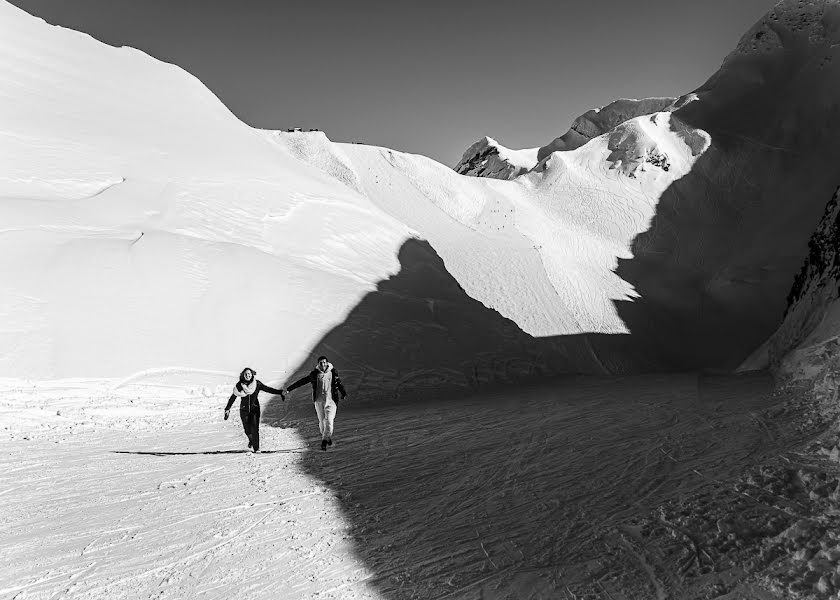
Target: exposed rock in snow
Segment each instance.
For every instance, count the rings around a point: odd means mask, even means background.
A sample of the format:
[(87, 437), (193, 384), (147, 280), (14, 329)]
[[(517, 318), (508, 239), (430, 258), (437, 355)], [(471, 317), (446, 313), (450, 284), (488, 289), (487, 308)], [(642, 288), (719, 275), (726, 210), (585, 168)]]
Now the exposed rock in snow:
[(461, 159), (454, 169), (458, 174), (480, 177), (509, 180), (532, 169), (537, 163), (537, 148), (520, 150), (509, 150), (490, 137), (485, 137), (469, 147), (464, 153)]

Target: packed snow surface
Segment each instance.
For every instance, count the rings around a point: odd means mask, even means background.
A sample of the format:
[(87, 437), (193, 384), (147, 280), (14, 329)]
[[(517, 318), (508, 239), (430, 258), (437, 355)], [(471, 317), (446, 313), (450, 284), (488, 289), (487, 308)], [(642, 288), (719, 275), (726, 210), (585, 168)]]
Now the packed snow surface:
[[(0, 439), (0, 491), (4, 508), (0, 522), (0, 598), (128, 599), (158, 597), (183, 599), (460, 598), (511, 597), (529, 599), (556, 597), (567, 589), (581, 597), (594, 588), (635, 600), (655, 598), (657, 590), (676, 598), (700, 598), (698, 588), (679, 583), (677, 565), (669, 563), (634, 530), (630, 519), (646, 514), (665, 499), (685, 499), (709, 481), (738, 472), (744, 463), (776, 450), (785, 440), (758, 415), (767, 407), (767, 378), (701, 379), (691, 375), (570, 379), (445, 401), (362, 408), (353, 404), (361, 386), (348, 384), (349, 399), (340, 405), (333, 448), (321, 453), (311, 404), (305, 392), (264, 404), (261, 454), (247, 453), (238, 418), (222, 421), (222, 401), (230, 389), (221, 377), (205, 374), (207, 385), (181, 389), (155, 381), (77, 380), (47, 383), (0, 382), (0, 421), (7, 425)], [(744, 578), (732, 567), (733, 581)]]

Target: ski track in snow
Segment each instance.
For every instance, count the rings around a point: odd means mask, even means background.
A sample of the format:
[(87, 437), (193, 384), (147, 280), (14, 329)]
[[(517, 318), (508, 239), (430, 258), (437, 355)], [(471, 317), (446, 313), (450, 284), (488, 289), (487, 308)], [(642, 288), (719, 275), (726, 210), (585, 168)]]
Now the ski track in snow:
[[(704, 380), (692, 375), (615, 378), (568, 378), (543, 387), (497, 389), (487, 395), (376, 408), (341, 404), (334, 445), (327, 453), (317, 450), (316, 427), (307, 399), (264, 404), (261, 455), (248, 454), (237, 415), (221, 420), (226, 393), (147, 386), (77, 381), (64, 385), (4, 385), (0, 407), (6, 434), (0, 444), (0, 487), (4, 508), (0, 516), (0, 589), (1, 599), (102, 598), (416, 598), (559, 597), (588, 583), (592, 560), (604, 560), (608, 532), (661, 502), (733, 474), (785, 443), (759, 412), (767, 408), (767, 381), (757, 377)], [(632, 573), (644, 592), (610, 591), (616, 598), (662, 597), (671, 580), (625, 550), (610, 568)], [(67, 396), (75, 397), (76, 413), (57, 422), (51, 415), (67, 406)], [(145, 417), (137, 420), (130, 412), (137, 403), (145, 407)], [(4, 419), (11, 412), (23, 413), (18, 421)], [(87, 391), (87, 405), (78, 400)]]

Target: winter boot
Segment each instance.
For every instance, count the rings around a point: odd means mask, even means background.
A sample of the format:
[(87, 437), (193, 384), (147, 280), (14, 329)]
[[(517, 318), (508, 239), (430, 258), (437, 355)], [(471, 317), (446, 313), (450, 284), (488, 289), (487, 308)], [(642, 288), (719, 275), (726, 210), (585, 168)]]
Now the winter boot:
[(325, 439), (321, 441), (321, 449), (322, 451), (326, 451), (327, 449), (328, 441)]

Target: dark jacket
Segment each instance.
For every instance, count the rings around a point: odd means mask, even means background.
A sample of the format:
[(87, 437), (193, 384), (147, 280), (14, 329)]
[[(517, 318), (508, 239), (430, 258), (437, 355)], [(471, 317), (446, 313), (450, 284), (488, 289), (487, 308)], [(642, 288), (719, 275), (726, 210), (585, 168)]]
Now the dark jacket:
[[(317, 368), (293, 383), (287, 389), (289, 392), (308, 383), (312, 386), (312, 399), (315, 400), (317, 392), (317, 378), (320, 372)], [(333, 400), (338, 403), (340, 399), (344, 399), (347, 394), (343, 385), (335, 368), (330, 365), (332, 377), (331, 384), (331, 392)]]
[[(253, 408), (259, 407), (258, 395), (261, 390), (276, 395), (280, 395), (281, 391), (266, 385), (257, 379), (255, 390), (249, 395), (241, 396), (240, 411), (249, 412)], [(226, 411), (230, 409), (238, 394), (232, 393), (225, 408)], [(236, 390), (241, 393), (245, 390), (241, 381), (235, 385)]]

